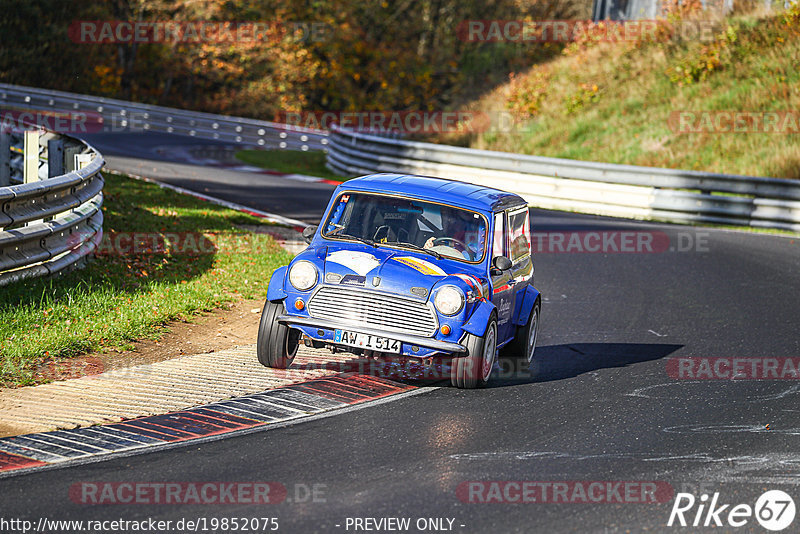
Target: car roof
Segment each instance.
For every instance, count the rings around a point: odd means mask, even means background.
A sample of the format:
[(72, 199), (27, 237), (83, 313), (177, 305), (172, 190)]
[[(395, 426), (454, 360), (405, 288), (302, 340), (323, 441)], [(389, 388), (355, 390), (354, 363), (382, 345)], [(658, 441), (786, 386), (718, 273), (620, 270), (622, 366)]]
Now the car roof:
[(388, 173), (382, 173), (363, 176), (351, 179), (339, 186), (338, 190), (347, 190), (371, 192), (394, 193), (421, 199), (435, 201), (476, 210), (493, 211), (499, 211), (518, 205), (527, 205), (526, 201), (519, 195), (496, 189), (460, 181), (433, 177)]

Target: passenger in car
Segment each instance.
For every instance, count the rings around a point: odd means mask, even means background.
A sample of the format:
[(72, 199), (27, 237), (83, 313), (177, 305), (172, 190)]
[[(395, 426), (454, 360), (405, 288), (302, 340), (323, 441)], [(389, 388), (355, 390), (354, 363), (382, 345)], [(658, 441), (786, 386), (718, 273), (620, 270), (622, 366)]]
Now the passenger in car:
[(475, 221), (468, 220), (470, 214), (461, 210), (443, 208), (441, 213), (442, 225), (441, 235), (429, 237), (423, 247), (427, 249), (434, 249), (442, 254), (452, 256), (454, 251), (470, 261), (481, 254), (484, 236), (467, 231), (476, 229)]

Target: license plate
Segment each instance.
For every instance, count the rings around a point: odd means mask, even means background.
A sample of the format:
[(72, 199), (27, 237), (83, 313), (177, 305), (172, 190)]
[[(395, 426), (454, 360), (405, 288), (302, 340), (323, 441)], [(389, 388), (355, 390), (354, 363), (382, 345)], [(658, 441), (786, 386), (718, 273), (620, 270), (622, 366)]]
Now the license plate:
[(335, 329), (334, 342), (345, 345), (383, 352), (389, 352), (398, 353), (402, 350), (400, 341), (383, 337), (348, 331), (340, 329)]

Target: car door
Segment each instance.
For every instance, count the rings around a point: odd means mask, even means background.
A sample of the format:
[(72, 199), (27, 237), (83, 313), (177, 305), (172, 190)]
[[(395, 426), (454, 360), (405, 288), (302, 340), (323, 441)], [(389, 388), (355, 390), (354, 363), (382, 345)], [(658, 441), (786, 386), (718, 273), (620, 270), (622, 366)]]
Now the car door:
[[(492, 295), (492, 302), (496, 306), (498, 319), (498, 344), (502, 343), (514, 336), (514, 330), (511, 318), (514, 308), (515, 294), (513, 269), (496, 273), (492, 267), (491, 277)], [(499, 256), (504, 256), (508, 257), (510, 245), (508, 238), (507, 226), (508, 222), (506, 212), (495, 213), (492, 249), (492, 258)]]
[[(531, 241), (529, 215), (528, 206), (522, 206), (517, 208), (513, 208), (507, 212), (507, 240), (509, 248), (508, 255), (512, 262), (511, 277), (510, 282), (513, 286), (514, 297), (512, 300), (513, 304), (512, 321), (517, 323), (525, 292), (527, 287), (532, 281), (534, 270), (531, 251)], [(511, 336), (515, 333), (512, 327)]]

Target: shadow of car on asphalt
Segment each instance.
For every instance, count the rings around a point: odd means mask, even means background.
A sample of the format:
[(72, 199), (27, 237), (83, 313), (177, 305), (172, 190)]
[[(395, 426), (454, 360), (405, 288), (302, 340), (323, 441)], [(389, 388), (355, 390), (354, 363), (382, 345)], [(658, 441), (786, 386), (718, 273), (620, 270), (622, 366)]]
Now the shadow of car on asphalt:
[(570, 343), (537, 347), (531, 365), (526, 369), (518, 369), (507, 361), (500, 360), (499, 370), (495, 368), (495, 374), (487, 387), (505, 387), (527, 383), (553, 381), (576, 377), (582, 374), (602, 369), (623, 367), (642, 362), (652, 361), (664, 358), (680, 349), (683, 345), (671, 344), (616, 343)]
[[(675, 344), (607, 343), (575, 343), (537, 347), (533, 361), (528, 369), (518, 369), (507, 360), (501, 358), (494, 370), (488, 388), (505, 387), (537, 382), (545, 382), (570, 378), (589, 372), (607, 368), (623, 367), (637, 363), (661, 359), (683, 347)], [(403, 383), (417, 387), (449, 386), (450, 369), (446, 359), (431, 367), (425, 366), (413, 358), (400, 358), (394, 361), (381, 358), (373, 359), (354, 356), (350, 361), (313, 361), (303, 364), (294, 363), (290, 369), (297, 371), (314, 371), (320, 369), (337, 372), (340, 376), (355, 375), (373, 376)]]

